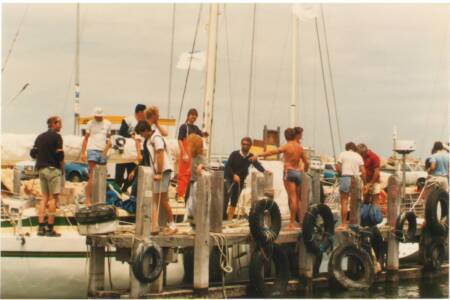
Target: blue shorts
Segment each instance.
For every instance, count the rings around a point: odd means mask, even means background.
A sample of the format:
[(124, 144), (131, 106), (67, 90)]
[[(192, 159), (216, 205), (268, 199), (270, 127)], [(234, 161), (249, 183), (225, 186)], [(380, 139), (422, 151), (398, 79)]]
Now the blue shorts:
[(167, 170), (162, 173), (162, 177), (161, 180), (157, 181), (153, 181), (153, 193), (156, 194), (163, 193), (167, 193), (168, 191), (171, 175), (171, 170)]
[(301, 172), (297, 170), (293, 169), (289, 169), (285, 171), (285, 175), (284, 179), (290, 182), (292, 182), (296, 184), (296, 185), (300, 185), (301, 183)]
[(87, 150), (87, 158), (88, 162), (94, 162), (97, 164), (101, 165), (105, 165), (107, 161), (106, 162), (106, 158), (102, 151), (96, 150)]
[(345, 193), (349, 193), (350, 191), (352, 180), (352, 176), (343, 176), (339, 177), (339, 191)]

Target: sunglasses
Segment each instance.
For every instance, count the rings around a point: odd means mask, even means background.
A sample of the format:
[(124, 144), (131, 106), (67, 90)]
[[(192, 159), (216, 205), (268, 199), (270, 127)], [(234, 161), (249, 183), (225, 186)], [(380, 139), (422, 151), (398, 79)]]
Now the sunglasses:
[(243, 143), (240, 145), (245, 146), (252, 146), (248, 143)]

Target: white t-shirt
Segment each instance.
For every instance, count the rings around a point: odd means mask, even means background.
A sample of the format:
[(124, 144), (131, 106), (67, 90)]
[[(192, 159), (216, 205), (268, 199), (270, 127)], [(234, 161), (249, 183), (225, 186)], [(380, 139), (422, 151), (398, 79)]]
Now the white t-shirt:
[(154, 160), (155, 164), (155, 168), (157, 171), (157, 163), (156, 159), (155, 152), (159, 150), (164, 150), (164, 159), (163, 172), (169, 170), (173, 170), (173, 163), (167, 147), (166, 143), (159, 130), (155, 127), (151, 129), (155, 130), (148, 142), (147, 146), (150, 151), (151, 157), (150, 161)]
[(88, 121), (86, 129), (88, 134), (90, 134), (87, 147), (87, 150), (95, 150), (104, 151), (107, 141), (107, 136), (109, 136), (111, 132), (111, 122), (105, 119), (98, 123), (95, 119)]
[(360, 175), (360, 167), (364, 165), (364, 163), (362, 157), (357, 153), (353, 151), (343, 151), (338, 157), (337, 162), (341, 164), (342, 171), (342, 175), (351, 176), (356, 176)]

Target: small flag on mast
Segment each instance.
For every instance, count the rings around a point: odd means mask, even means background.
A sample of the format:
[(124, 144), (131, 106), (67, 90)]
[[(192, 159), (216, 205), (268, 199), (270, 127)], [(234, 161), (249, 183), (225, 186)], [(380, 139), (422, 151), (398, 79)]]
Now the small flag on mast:
[(176, 68), (184, 70), (187, 70), (189, 67), (194, 70), (203, 70), (204, 67), (206, 63), (206, 55), (205, 51), (194, 51), (193, 53), (189, 52), (185, 52), (180, 55)]

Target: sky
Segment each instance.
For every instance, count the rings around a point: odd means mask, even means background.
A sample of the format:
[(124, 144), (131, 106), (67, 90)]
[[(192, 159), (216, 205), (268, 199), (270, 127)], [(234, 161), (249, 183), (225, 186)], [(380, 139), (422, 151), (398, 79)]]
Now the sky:
[[(395, 125), (400, 139), (415, 140), (417, 147), (415, 156), (423, 158), (430, 153), (433, 142), (437, 140), (448, 141), (449, 129), (450, 26), (450, 4), (323, 4), (330, 66), (327, 59), (323, 21), (319, 14), (317, 21), (336, 152), (347, 142), (364, 143), (383, 157), (390, 156), (392, 149), (392, 133)], [(81, 116), (91, 115), (94, 107), (101, 106), (106, 114), (131, 115), (137, 102), (160, 107), (162, 117), (184, 118), (189, 108), (194, 107), (201, 113), (197, 124), (201, 125), (206, 70), (191, 70), (183, 101), (182, 99), (187, 70), (175, 68), (180, 54), (191, 51), (198, 16), (201, 11), (195, 50), (206, 51), (209, 4), (176, 4), (171, 97), (171, 105), (168, 109), (169, 74), (172, 16), (173, 4), (83, 4), (81, 9), (80, 73)], [(289, 108), (291, 96), (292, 40), (292, 6), (288, 4), (256, 4), (252, 98), (248, 110), (253, 4), (227, 4), (220, 7), (217, 54), (217, 68), (212, 137), (214, 153), (226, 154), (238, 147), (240, 138), (246, 135), (247, 114), (251, 115), (249, 133), (253, 138), (261, 139), (264, 125), (275, 130), (279, 125), (282, 131), (289, 126)], [(2, 66), (8, 53), (12, 49), (2, 76), (1, 124), (3, 133), (38, 133), (45, 130), (47, 117), (54, 114), (63, 116), (63, 134), (71, 134), (73, 130), (73, 109), (75, 53), (76, 4), (2, 4)], [(332, 144), (314, 19), (299, 21), (298, 80), (297, 124), (305, 129), (303, 144), (315, 148), (318, 153), (333, 155)], [(333, 103), (328, 65), (331, 69), (337, 112)], [(12, 43), (24, 13), (24, 20), (13, 48)], [(336, 114), (339, 123), (342, 141), (338, 141)], [(15, 97), (27, 82), (29, 86), (19, 95)]]

